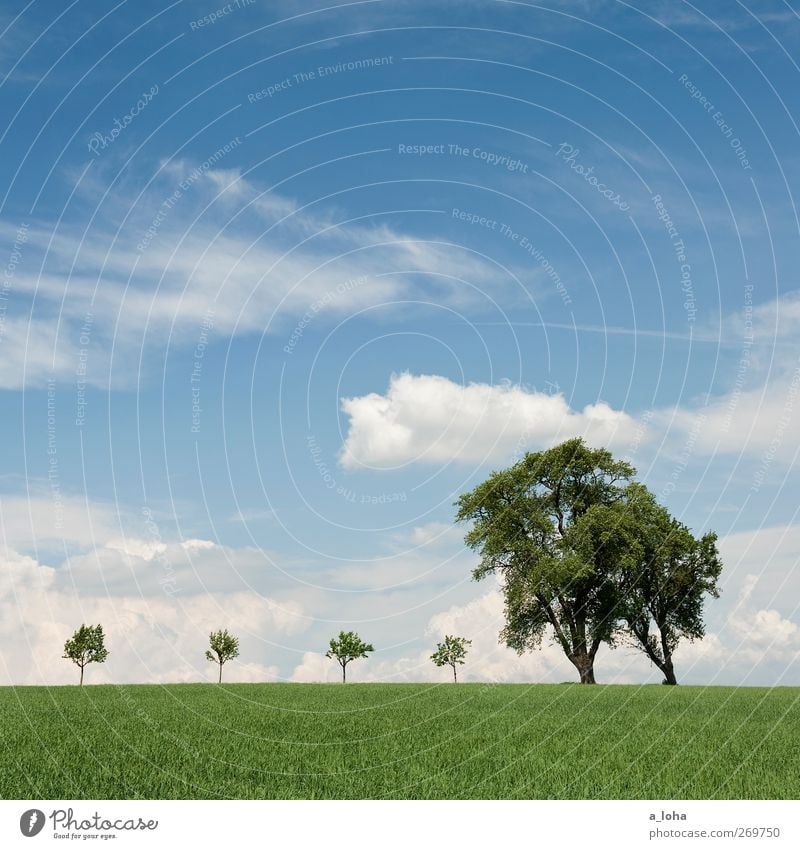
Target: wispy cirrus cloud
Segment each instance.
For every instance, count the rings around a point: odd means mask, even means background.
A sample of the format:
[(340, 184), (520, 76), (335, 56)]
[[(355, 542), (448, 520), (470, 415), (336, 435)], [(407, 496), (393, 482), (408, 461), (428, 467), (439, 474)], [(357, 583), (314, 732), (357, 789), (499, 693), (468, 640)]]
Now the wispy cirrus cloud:
[[(234, 170), (192, 169), (190, 162), (165, 163), (157, 182), (128, 209), (120, 200), (105, 200), (90, 229), (83, 230), (67, 218), (56, 226), (31, 222), (23, 261), (15, 277), (0, 386), (17, 389), (22, 383), (38, 383), (48, 371), (58, 377), (74, 372), (82, 325), (90, 316), (94, 368), (86, 379), (101, 386), (124, 381), (124, 369), (109, 375), (108, 353), (113, 346), (118, 357), (137, 356), (149, 332), (174, 345), (195, 344), (200, 325), (211, 314), (214, 333), (228, 336), (276, 330), (314, 306), (319, 317), (350, 314), (369, 306), (405, 299), (439, 303), (470, 310), (485, 303), (482, 292), (502, 284), (508, 276), (499, 265), (466, 247), (402, 232), (380, 215), (351, 221), (343, 210), (304, 208), (291, 198), (261, 189)], [(0, 225), (0, 236), (11, 238), (13, 227)], [(190, 176), (190, 186), (170, 196), (170, 187), (185, 185)], [(94, 197), (100, 188), (89, 181), (87, 190)]]

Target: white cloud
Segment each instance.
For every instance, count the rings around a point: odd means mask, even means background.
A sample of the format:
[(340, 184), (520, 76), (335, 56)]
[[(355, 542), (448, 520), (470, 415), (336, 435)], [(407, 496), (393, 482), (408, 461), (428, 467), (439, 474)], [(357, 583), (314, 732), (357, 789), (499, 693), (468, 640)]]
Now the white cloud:
[(5, 317), (0, 325), (0, 389), (19, 389), (26, 385), (43, 385), (48, 378), (74, 378), (78, 357), (78, 347), (71, 338), (59, 334), (59, 322), (54, 318), (38, 319), (25, 319), (16, 317)]
[(512, 454), (534, 447), (544, 447), (573, 436), (583, 436), (589, 443), (599, 445), (630, 441), (637, 428), (631, 417), (601, 401), (587, 405), (580, 411), (571, 410), (563, 395), (542, 393), (507, 383), (495, 384), (473, 383), (463, 386), (441, 376), (403, 374), (392, 376), (386, 394), (371, 393), (364, 396), (342, 399), (341, 407), (351, 420), (339, 460), (345, 468), (367, 467), (387, 469), (414, 462), (442, 463), (454, 460), (477, 462), (508, 459)]
[[(727, 368), (720, 369), (720, 374), (727, 384), (713, 394), (696, 398), (656, 411), (650, 422), (653, 430), (661, 430), (673, 443), (691, 444), (691, 453), (708, 456), (719, 452), (760, 459), (769, 467), (775, 460), (784, 467), (796, 459), (797, 446), (791, 435), (797, 428), (797, 418), (800, 407), (800, 349), (796, 330), (800, 315), (800, 292), (794, 291), (725, 318), (720, 333), (720, 342), (737, 354), (737, 360)], [(707, 328), (706, 335), (714, 332)]]
[[(303, 654), (301, 662), (295, 667), (289, 679), (292, 682), (306, 683), (319, 682), (335, 682), (341, 680), (341, 669), (335, 661), (326, 657), (324, 653), (316, 652), (307, 652)], [(351, 680), (363, 680), (357, 673), (363, 670), (363, 660), (362, 665), (357, 671), (350, 663)]]
[(782, 652), (787, 650), (795, 654), (800, 650), (800, 626), (791, 621), (786, 619), (775, 609), (748, 611), (745, 615), (733, 620), (732, 625), (733, 630), (747, 643), (760, 648), (765, 644)]
[(773, 460), (793, 461), (797, 453), (797, 444), (790, 436), (797, 428), (797, 417), (800, 406), (800, 365), (795, 375), (777, 377), (757, 388), (746, 390), (738, 389), (710, 399), (708, 403), (679, 407), (661, 411), (650, 421), (654, 428), (660, 425), (667, 429), (674, 440), (691, 440), (693, 450), (702, 455), (712, 455), (718, 452), (759, 457), (771, 464)]
[(136, 557), (148, 562), (152, 561), (156, 556), (164, 554), (168, 547), (163, 543), (132, 538), (123, 539), (113, 539), (107, 542), (105, 547), (114, 551), (119, 552), (130, 557)]
[(34, 492), (27, 496), (3, 495), (0, 505), (0, 541), (5, 548), (23, 550), (36, 546), (46, 548), (55, 545), (60, 548), (71, 543), (81, 546), (104, 545), (111, 542), (120, 532), (119, 521), (112, 507), (95, 501), (90, 504), (85, 498), (56, 492), (49, 496)]
[(463, 532), (454, 525), (438, 521), (433, 521), (424, 525), (414, 527), (408, 535), (408, 541), (411, 545), (418, 546), (439, 546), (444, 545), (452, 541), (455, 536), (460, 542), (463, 537)]
[[(111, 654), (107, 662), (87, 670), (90, 683), (155, 682), (215, 680), (215, 668), (203, 658), (210, 630), (226, 626), (241, 638), (241, 660), (230, 661), (223, 675), (228, 682), (277, 680), (278, 668), (268, 662), (275, 638), (298, 633), (307, 627), (298, 604), (284, 605), (251, 591), (228, 591), (169, 594), (164, 592), (138, 595), (132, 592), (106, 594), (78, 581), (75, 586), (62, 569), (45, 566), (31, 558), (12, 552), (0, 559), (0, 640), (11, 649), (3, 652), (0, 676), (8, 684), (67, 684), (76, 682), (76, 668), (61, 658), (63, 643), (81, 622), (103, 624)], [(150, 562), (142, 558), (135, 558), (144, 565)]]
[[(146, 332), (168, 333), (171, 345), (196, 345), (202, 324), (210, 314), (213, 334), (232, 335), (290, 331), (293, 323), (311, 310), (316, 321), (386, 302), (408, 299), (463, 306), (482, 302), (480, 292), (507, 277), (497, 265), (464, 247), (417, 238), (387, 225), (380, 216), (371, 222), (346, 222), (346, 212), (317, 213), (273, 192), (263, 192), (231, 170), (205, 171), (165, 212), (161, 205), (190, 170), (186, 162), (174, 162), (163, 169), (149, 191), (131, 206), (125, 191), (103, 199), (102, 214), (96, 215), (89, 231), (64, 220), (55, 230), (41, 224), (28, 229), (24, 260), (14, 278), (14, 292), (22, 309), (30, 303), (30, 316), (6, 320), (0, 389), (42, 383), (45, 376), (74, 376), (78, 361), (80, 326), (91, 312), (89, 384), (102, 386), (123, 384), (131, 379), (126, 366), (136, 361)], [(142, 240), (160, 213), (164, 215), (146, 245)], [(112, 340), (114, 345), (114, 375), (107, 374)], [(93, 190), (89, 200), (100, 201), (101, 188), (88, 181)], [(0, 235), (14, 238), (9, 225), (0, 225)]]
[[(275, 573), (271, 567), (277, 560), (271, 552), (251, 547), (232, 548), (206, 540), (189, 540), (182, 542), (159, 542), (128, 537), (123, 541), (113, 540), (106, 546), (97, 545), (80, 554), (72, 554), (57, 570), (59, 588), (73, 588), (83, 595), (102, 595), (154, 597), (166, 594), (178, 597), (206, 594), (212, 597), (217, 593), (241, 592), (264, 596), (270, 589), (267, 579)], [(300, 622), (300, 607), (289, 599), (274, 614), (287, 630), (292, 630), (292, 621)]]

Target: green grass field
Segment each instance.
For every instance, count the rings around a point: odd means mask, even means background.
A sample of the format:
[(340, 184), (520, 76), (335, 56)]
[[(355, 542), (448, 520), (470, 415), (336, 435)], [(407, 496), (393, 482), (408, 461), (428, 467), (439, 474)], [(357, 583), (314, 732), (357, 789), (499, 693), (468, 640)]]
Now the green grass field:
[(0, 794), (4, 798), (506, 798), (569, 799), (800, 798), (800, 689), (514, 685), (309, 685), (267, 684), (28, 688), (0, 688), (0, 726), (4, 751), (0, 763)]

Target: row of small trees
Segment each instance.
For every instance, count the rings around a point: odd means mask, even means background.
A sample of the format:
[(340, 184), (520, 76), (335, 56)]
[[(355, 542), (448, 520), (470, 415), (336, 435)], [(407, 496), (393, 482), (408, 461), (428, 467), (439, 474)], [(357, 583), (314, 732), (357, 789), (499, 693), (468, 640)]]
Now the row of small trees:
[[(92, 663), (103, 663), (110, 654), (105, 645), (105, 636), (101, 624), (94, 626), (82, 624), (65, 644), (63, 657), (75, 663), (80, 668), (80, 686), (83, 684), (85, 667)], [(346, 683), (346, 669), (348, 664), (355, 660), (368, 657), (368, 653), (375, 651), (372, 644), (364, 642), (356, 632), (340, 632), (338, 638), (331, 638), (326, 656), (337, 661), (342, 671), (342, 682)], [(221, 683), (224, 664), (239, 656), (239, 639), (225, 629), (212, 632), (209, 636), (209, 648), (205, 653), (206, 660), (217, 664), (219, 669), (218, 682)], [(450, 665), (453, 671), (453, 681), (457, 681), (456, 666), (464, 663), (470, 640), (448, 635), (437, 647), (431, 659), (439, 667)]]
[[(580, 439), (570, 439), (548, 450), (527, 454), (511, 467), (497, 472), (457, 500), (457, 521), (471, 523), (464, 542), (481, 556), (473, 575), (477, 581), (493, 574), (499, 578), (505, 602), (505, 625), (499, 639), (520, 653), (539, 648), (548, 633), (578, 671), (581, 683), (595, 684), (594, 665), (600, 646), (627, 643), (645, 654), (664, 675), (664, 684), (677, 684), (673, 656), (681, 639), (694, 640), (704, 637), (703, 607), (706, 596), (718, 597), (721, 568), (716, 534), (709, 532), (698, 538), (666, 510), (643, 484), (635, 480), (635, 469), (627, 461), (615, 459), (607, 449), (591, 449)], [(65, 654), (83, 670), (87, 663), (106, 660), (102, 629), (83, 626), (67, 644)], [(345, 682), (347, 665), (375, 650), (352, 631), (331, 640), (327, 656), (338, 661)], [(456, 681), (456, 666), (464, 661), (468, 639), (448, 636), (431, 657), (438, 666), (451, 665)], [(221, 666), (238, 653), (238, 641), (224, 630), (212, 634), (207, 658)]]

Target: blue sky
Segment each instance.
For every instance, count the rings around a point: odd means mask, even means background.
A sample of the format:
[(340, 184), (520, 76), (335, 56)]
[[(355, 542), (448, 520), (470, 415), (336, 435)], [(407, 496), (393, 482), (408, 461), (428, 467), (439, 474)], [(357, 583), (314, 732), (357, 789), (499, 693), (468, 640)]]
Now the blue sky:
[[(354, 626), (379, 649), (361, 671), (363, 680), (438, 680), (429, 647), (448, 629), (473, 637), (472, 680), (564, 680), (572, 673), (552, 648), (520, 660), (495, 641), (501, 612), (496, 586), (470, 582), (473, 559), (452, 522), (454, 497), (518, 455), (578, 434), (630, 458), (662, 501), (693, 529), (718, 531), (726, 564), (723, 597), (709, 606), (708, 639), (680, 651), (685, 681), (798, 684), (797, 396), (800, 383), (797, 184), (800, 14), (793, 3), (456, 2), (240, 3), (5, 3), (0, 17), (1, 189), (0, 363), (3, 569), (0, 598), (7, 630), (4, 678), (15, 683), (71, 681), (57, 648), (77, 622), (103, 618), (114, 654), (95, 680), (202, 680), (210, 675), (201, 652), (209, 628), (229, 626), (243, 635), (239, 680), (321, 680), (337, 672), (320, 654), (333, 631)], [(599, 680), (657, 681), (645, 661), (623, 649), (597, 658)]]

